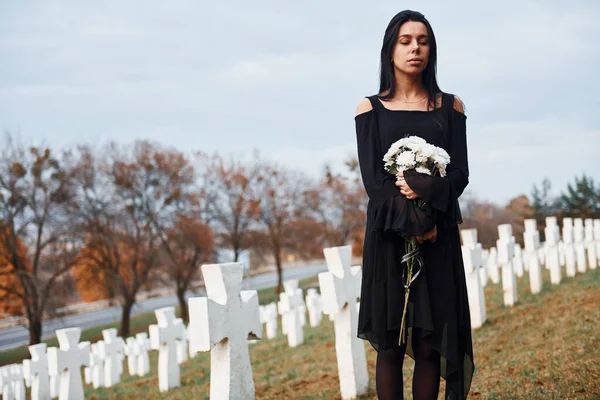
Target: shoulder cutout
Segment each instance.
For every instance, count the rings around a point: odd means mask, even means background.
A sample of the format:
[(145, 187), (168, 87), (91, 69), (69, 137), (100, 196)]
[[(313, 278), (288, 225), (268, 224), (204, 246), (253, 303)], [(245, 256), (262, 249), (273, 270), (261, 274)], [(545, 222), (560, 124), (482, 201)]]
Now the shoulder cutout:
[(454, 106), (453, 104), (454, 109), (462, 114), (465, 114), (465, 106), (461, 99), (457, 96), (455, 94), (454, 99)]
[(359, 103), (357, 107), (356, 113), (356, 117), (367, 112), (373, 109), (372, 105), (369, 99), (367, 98), (363, 98)]

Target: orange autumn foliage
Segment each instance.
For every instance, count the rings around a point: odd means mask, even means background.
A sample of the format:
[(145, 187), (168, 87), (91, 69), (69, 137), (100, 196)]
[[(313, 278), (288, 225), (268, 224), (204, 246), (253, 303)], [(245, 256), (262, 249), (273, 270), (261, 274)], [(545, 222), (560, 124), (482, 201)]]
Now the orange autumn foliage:
[(98, 249), (91, 247), (87, 247), (83, 248), (78, 257), (71, 270), (75, 285), (83, 301), (88, 302), (113, 298), (119, 294), (114, 272), (117, 268), (118, 275), (128, 284), (131, 279), (131, 267), (130, 263), (131, 257), (130, 252), (125, 244), (121, 243), (118, 246), (120, 264), (117, 266), (115, 254), (106, 254), (107, 249)]
[[(17, 293), (7, 290), (0, 287), (0, 318), (7, 315), (14, 316), (23, 315), (23, 300), (21, 297), (23, 290), (16, 273), (13, 261), (13, 253), (7, 245), (10, 241), (9, 232), (5, 229), (0, 229), (0, 286), (4, 286), (13, 290), (17, 291)], [(28, 272), (32, 270), (31, 265), (27, 256), (27, 250), (25, 245), (18, 238), (16, 242), (17, 251), (17, 255)]]

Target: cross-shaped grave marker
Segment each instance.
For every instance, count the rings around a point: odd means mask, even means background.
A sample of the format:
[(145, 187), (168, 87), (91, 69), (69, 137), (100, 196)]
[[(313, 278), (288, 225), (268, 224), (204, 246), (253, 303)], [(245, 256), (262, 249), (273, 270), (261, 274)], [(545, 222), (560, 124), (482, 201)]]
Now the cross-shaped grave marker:
[(137, 334), (136, 333), (134, 351), (136, 359), (136, 372), (138, 376), (142, 377), (146, 375), (150, 370), (149, 365), (149, 359), (148, 352), (150, 349), (150, 341), (146, 332), (142, 332)]
[(301, 315), (302, 311), (303, 299), (302, 290), (298, 288), (298, 280), (288, 280), (283, 283), (284, 287), (284, 292), (280, 293), (279, 312), (282, 316), (282, 332), (287, 335), (289, 347), (296, 347), (304, 342), (302, 319)]
[(567, 277), (575, 277), (577, 269), (576, 264), (576, 258), (574, 241), (573, 222), (572, 218), (566, 217), (562, 221), (562, 237), (564, 245), (566, 273)]
[(81, 332), (81, 328), (68, 328), (56, 330), (56, 334), (60, 348), (50, 347), (47, 352), (48, 357), (49, 373), (52, 376), (60, 376), (59, 400), (84, 399), (83, 385), (81, 378), (81, 367), (89, 365), (90, 343), (86, 342), (79, 343)]
[(180, 373), (179, 364), (177, 360), (177, 341), (182, 339), (181, 319), (175, 317), (175, 311), (174, 307), (165, 307), (155, 310), (155, 314), (159, 324), (149, 326), (151, 348), (159, 351), (158, 367), (159, 377), (159, 392), (165, 392), (174, 387), (180, 387)]
[(356, 336), (358, 323), (357, 306), (357, 301), (360, 296), (362, 274), (361, 267), (351, 267), (352, 246), (339, 247), (325, 248), (324, 253), (329, 272), (322, 272), (318, 276), (324, 312), (333, 318), (336, 338), (336, 351), (341, 393), (343, 399), (355, 398), (367, 391), (369, 385), (365, 352), (363, 341)]
[(483, 285), (481, 284), (479, 270), (483, 267), (482, 245), (477, 242), (477, 229), (462, 229), (460, 232), (463, 243), (461, 247), (465, 270), (468, 297), (472, 328), (480, 328), (486, 320), (486, 309)]
[(104, 369), (105, 371), (103, 359), (100, 355), (99, 350), (99, 343), (103, 341), (99, 341), (90, 345), (89, 365), (85, 368), (84, 373), (87, 369), (88, 380), (89, 378), (88, 384), (92, 384), (94, 388), (105, 387)]
[(277, 334), (278, 318), (278, 314), (277, 305), (274, 301), (264, 306), (264, 312), (263, 316), (265, 324), (265, 328), (267, 337), (269, 339), (275, 338)]
[(491, 247), (486, 262), (486, 268), (490, 279), (492, 283), (496, 284), (500, 282), (500, 277), (498, 263), (498, 252), (496, 247)]
[(98, 353), (103, 360), (104, 368), (104, 387), (111, 387), (120, 382), (120, 375), (122, 368), (122, 359), (121, 357), (123, 342), (119, 340), (116, 327), (108, 329), (102, 330), (103, 340), (98, 342)]
[(207, 297), (195, 297), (188, 300), (190, 312), (190, 347), (193, 352), (211, 351), (210, 399), (255, 399), (255, 392), (248, 348), (248, 340), (262, 339), (262, 327), (260, 322), (258, 296), (255, 290), (241, 290), (243, 271), (243, 265), (239, 263), (202, 265), (202, 272), (205, 282)]
[(559, 254), (558, 249), (560, 238), (559, 230), (556, 217), (550, 216), (545, 219), (546, 224), (545, 231), (545, 235), (546, 243), (545, 241), (546, 253), (546, 267), (550, 270), (551, 284), (559, 284), (562, 278)]
[(50, 399), (49, 377), (48, 370), (48, 361), (46, 352), (47, 346), (44, 342), (39, 344), (28, 346), (28, 348), (31, 355), (31, 360), (23, 360), (23, 372), (25, 380), (31, 385), (31, 400), (45, 400)]
[(0, 368), (0, 380), (2, 388), (2, 400), (25, 400), (26, 393), (25, 389), (23, 372), (23, 368), (21, 364), (11, 364)]
[(596, 244), (596, 253), (598, 257), (598, 261), (600, 264), (600, 219), (594, 219), (593, 224), (594, 240)]
[(311, 327), (315, 327), (319, 326), (322, 319), (322, 305), (321, 303), (322, 299), (320, 295), (315, 288), (309, 288), (307, 291), (306, 302), (308, 310), (309, 316), (309, 322)]
[(498, 258), (498, 262), (501, 266), (502, 270), (502, 283), (504, 296), (504, 304), (507, 306), (513, 306), (518, 301), (516, 279), (513, 267), (515, 240), (514, 236), (512, 236), (512, 226), (509, 224), (503, 224), (498, 226), (499, 238), (497, 241)]
[(537, 221), (534, 219), (526, 219), (524, 222), (525, 226), (524, 237), (525, 252), (526, 256), (525, 258), (528, 266), (531, 293), (535, 294), (540, 292), (542, 287), (542, 279), (541, 268), (539, 258), (539, 254), (540, 242), (539, 233), (537, 229)]
[(598, 255), (596, 251), (596, 244), (594, 240), (594, 235), (593, 218), (586, 218), (584, 221), (584, 241), (588, 256), (588, 265), (590, 269), (594, 270), (597, 268), (598, 260)]
[(573, 222), (574, 224), (573, 229), (574, 235), (575, 249), (577, 260), (577, 271), (581, 273), (585, 273), (587, 268), (587, 262), (585, 242), (585, 232), (582, 218), (574, 218)]
[(181, 336), (182, 339), (177, 341), (177, 358), (179, 365), (187, 361), (189, 352), (188, 347), (188, 330), (182, 320), (180, 319), (181, 322), (180, 325), (182, 331)]
[(127, 357), (128, 372), (131, 377), (137, 375), (136, 367), (137, 365), (137, 359), (134, 351), (136, 339), (131, 336), (126, 339), (123, 347), (124, 353)]

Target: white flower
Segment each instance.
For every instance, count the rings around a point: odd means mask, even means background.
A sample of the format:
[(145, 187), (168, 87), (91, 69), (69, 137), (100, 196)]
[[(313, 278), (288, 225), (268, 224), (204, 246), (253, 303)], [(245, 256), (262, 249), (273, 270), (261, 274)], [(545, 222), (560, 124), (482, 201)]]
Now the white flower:
[(416, 136), (409, 136), (409, 137), (401, 139), (403, 142), (403, 146), (411, 150), (416, 150), (419, 146), (427, 143), (423, 138)]
[(415, 168), (416, 172), (431, 175), (431, 171), (427, 168), (425, 167), (419, 166)]
[(445, 165), (449, 164), (450, 160), (450, 156), (448, 154), (445, 150), (440, 148), (436, 148), (436, 153), (433, 157), (434, 161), (438, 166)]
[(425, 164), (429, 158), (426, 154), (424, 154), (421, 152), (417, 152), (415, 157), (417, 162), (420, 164)]
[(405, 151), (401, 153), (400, 154), (396, 160), (396, 164), (400, 167), (403, 166), (409, 168), (413, 168), (415, 165), (415, 154), (411, 151)]

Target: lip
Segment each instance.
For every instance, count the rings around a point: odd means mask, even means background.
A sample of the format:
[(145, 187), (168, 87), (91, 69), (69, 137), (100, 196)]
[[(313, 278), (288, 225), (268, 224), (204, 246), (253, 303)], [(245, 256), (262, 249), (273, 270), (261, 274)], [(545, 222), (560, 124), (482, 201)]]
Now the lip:
[(422, 59), (414, 58), (412, 59), (410, 59), (406, 62), (423, 62), (423, 60)]

